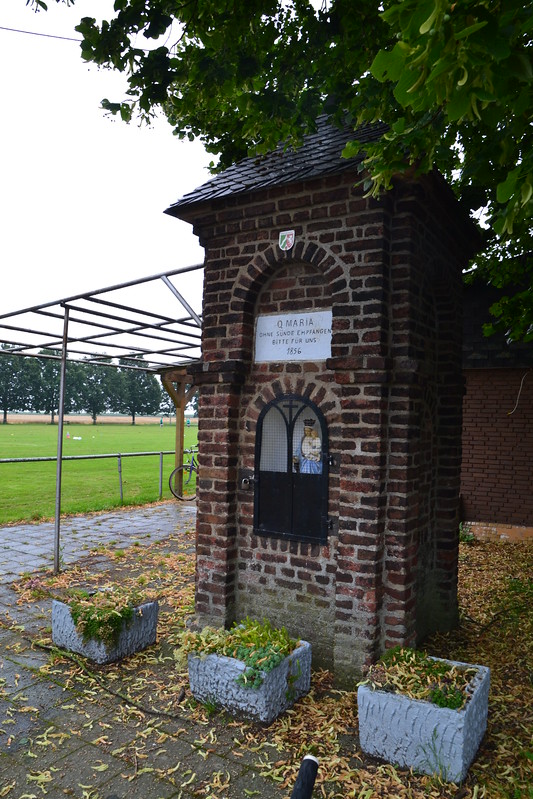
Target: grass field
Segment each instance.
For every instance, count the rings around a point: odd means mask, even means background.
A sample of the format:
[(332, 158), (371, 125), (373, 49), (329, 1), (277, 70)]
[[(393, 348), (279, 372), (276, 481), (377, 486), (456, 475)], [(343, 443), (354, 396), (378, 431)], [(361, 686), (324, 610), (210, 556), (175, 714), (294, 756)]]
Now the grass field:
[[(35, 521), (53, 517), (55, 506), (56, 462), (16, 463), (0, 464), (0, 524), (21, 521)], [(111, 424), (107, 423), (98, 425), (70, 424), (64, 427), (63, 456), (96, 454), (173, 451), (175, 446), (175, 427), (168, 424), (135, 425)], [(68, 514), (110, 509), (121, 505), (117, 458), (93, 460), (64, 461), (62, 472), (62, 512)], [(37, 424), (0, 425), (0, 458), (55, 457), (57, 453), (57, 425)], [(159, 500), (159, 455), (154, 456), (122, 458), (123, 505), (142, 504)], [(163, 499), (172, 498), (168, 486), (168, 478), (174, 466), (174, 455), (165, 455), (163, 461)], [(197, 444), (197, 426), (185, 428), (185, 449)]]

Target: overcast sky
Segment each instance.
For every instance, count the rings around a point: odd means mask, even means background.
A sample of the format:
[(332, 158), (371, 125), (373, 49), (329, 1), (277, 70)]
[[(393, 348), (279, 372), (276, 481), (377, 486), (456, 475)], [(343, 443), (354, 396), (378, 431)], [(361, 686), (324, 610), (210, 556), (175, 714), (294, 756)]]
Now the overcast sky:
[[(112, 5), (111, 0), (77, 0), (72, 9), (49, 0), (49, 12), (32, 13), (23, 0), (0, 0), (0, 77), (1, 139), (0, 158), (0, 314), (203, 261), (203, 252), (190, 226), (162, 213), (171, 203), (209, 178), (207, 166), (211, 159), (199, 143), (179, 142), (163, 118), (150, 128), (106, 118), (99, 104), (104, 97), (114, 100), (123, 97), (124, 79), (111, 71), (100, 71), (82, 61), (78, 43), (3, 30), (9, 28), (66, 37), (79, 37), (74, 28), (82, 16), (93, 16), (100, 20)], [(199, 284), (191, 278), (181, 285), (182, 294), (200, 311)]]

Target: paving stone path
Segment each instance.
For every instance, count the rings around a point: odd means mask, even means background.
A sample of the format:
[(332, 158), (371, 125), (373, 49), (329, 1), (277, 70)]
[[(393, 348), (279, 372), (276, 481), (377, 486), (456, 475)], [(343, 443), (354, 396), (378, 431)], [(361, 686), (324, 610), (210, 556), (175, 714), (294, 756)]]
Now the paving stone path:
[[(61, 669), (51, 667), (50, 652), (32, 643), (50, 622), (49, 600), (18, 604), (11, 585), (21, 573), (53, 566), (53, 523), (0, 527), (0, 796), (9, 799), (63, 799), (70, 796), (79, 799), (244, 799), (249, 796), (265, 799), (285, 799), (288, 793), (260, 774), (257, 754), (239, 745), (234, 728), (224, 720), (214, 719), (212, 727), (194, 720), (179, 710), (173, 718), (126, 712), (126, 706), (116, 697), (100, 689), (88, 700), (77, 681), (62, 677)], [(191, 537), (176, 540), (175, 533), (195, 523), (195, 505), (164, 503), (154, 506), (73, 518), (61, 523), (63, 563), (74, 563), (102, 543), (119, 548), (159, 542), (163, 549), (190, 551)], [(105, 564), (106, 554), (91, 556), (94, 567)], [(248, 733), (254, 736), (252, 724)]]
[[(196, 507), (194, 503), (180, 503), (171, 501), (156, 505), (121, 509), (116, 511), (69, 517), (60, 521), (60, 561), (64, 564), (72, 563), (98, 546), (112, 543), (117, 549), (144, 542), (150, 543), (163, 539), (175, 532), (178, 526), (195, 523)], [(0, 527), (0, 583), (12, 582), (24, 573), (54, 566), (54, 522), (33, 524), (22, 524)]]

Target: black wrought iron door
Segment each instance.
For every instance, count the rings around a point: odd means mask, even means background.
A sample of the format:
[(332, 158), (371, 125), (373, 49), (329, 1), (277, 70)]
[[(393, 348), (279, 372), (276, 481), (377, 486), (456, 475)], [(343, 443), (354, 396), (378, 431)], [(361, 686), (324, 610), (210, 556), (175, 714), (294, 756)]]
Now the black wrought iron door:
[(279, 536), (301, 540), (324, 541), (327, 537), (328, 524), (327, 509), (328, 467), (329, 459), (327, 429), (323, 415), (313, 403), (302, 397), (286, 396), (272, 402), (264, 408), (258, 421), (256, 443), (254, 528), (257, 534)]

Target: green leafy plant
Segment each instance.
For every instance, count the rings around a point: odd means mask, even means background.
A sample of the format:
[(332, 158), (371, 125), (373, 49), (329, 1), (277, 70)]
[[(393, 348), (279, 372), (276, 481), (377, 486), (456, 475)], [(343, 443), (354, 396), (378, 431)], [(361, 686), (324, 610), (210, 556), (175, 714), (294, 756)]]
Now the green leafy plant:
[(102, 641), (105, 645), (116, 645), (123, 626), (131, 623), (134, 617), (136, 607), (143, 602), (137, 590), (125, 592), (114, 587), (100, 589), (93, 592), (78, 589), (71, 592), (67, 602), (70, 608), (73, 621), (85, 642), (92, 640)]
[(434, 786), (438, 788), (440, 783), (449, 781), (448, 775), (449, 771), (446, 761), (443, 757), (438, 741), (437, 730), (434, 729), (430, 740), (426, 745), (422, 745), (421, 748), (424, 754), (429, 770), (433, 772), (431, 781)]
[(475, 537), (470, 528), (467, 524), (461, 523), (459, 526), (459, 539), (461, 543), (469, 544), (474, 543)]
[(278, 665), (297, 647), (299, 642), (291, 638), (285, 628), (274, 628), (268, 620), (261, 622), (248, 618), (236, 624), (229, 630), (206, 627), (200, 632), (187, 631), (183, 634), (182, 645), (185, 652), (205, 657), (210, 654), (216, 654), (234, 658), (244, 662), (246, 669), (238, 678), (238, 683), (249, 688), (258, 688), (262, 684), (265, 674), (271, 671)]
[(369, 684), (376, 689), (403, 694), (411, 698), (429, 701), (440, 707), (459, 709), (464, 706), (469, 697), (468, 688), (477, 669), (469, 667), (464, 667), (433, 659), (423, 652), (407, 648), (394, 648), (385, 653), (377, 663), (368, 668), (366, 678), (362, 684)]
[(296, 659), (295, 668), (296, 666), (295, 673), (292, 673), (289, 668), (289, 673), (287, 677), (287, 685), (286, 698), (291, 701), (295, 696), (295, 691), (294, 686), (297, 681), (301, 676), (302, 671), (300, 661)]
[(207, 713), (208, 717), (215, 715), (220, 709), (218, 705), (215, 700), (211, 699), (207, 699), (203, 704), (204, 707)]

